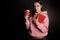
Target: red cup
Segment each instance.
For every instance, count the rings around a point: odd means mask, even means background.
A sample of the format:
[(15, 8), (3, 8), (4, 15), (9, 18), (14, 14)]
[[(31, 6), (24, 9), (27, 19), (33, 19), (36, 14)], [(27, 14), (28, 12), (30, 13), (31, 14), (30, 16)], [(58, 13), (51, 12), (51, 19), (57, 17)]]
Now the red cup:
[(26, 10), (25, 12), (25, 16), (30, 16), (30, 10)]

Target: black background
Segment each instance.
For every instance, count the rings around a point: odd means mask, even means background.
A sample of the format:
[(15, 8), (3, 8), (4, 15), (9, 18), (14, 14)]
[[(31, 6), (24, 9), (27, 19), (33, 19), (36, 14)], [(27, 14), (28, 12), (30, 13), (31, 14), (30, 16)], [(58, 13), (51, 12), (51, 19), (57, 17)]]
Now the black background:
[[(5, 13), (8, 13), (8, 16), (4, 16), (7, 15), (7, 14), (5, 14), (2, 16), (2, 18), (5, 18), (3, 20), (4, 23), (1, 24), (5, 24), (3, 26), (8, 26), (8, 28), (7, 27), (4, 27), (4, 28), (2, 27), (3, 29), (1, 29), (2, 31), (1, 32), (8, 32), (8, 40), (11, 39), (15, 40), (16, 39), (16, 40), (28, 40), (29, 37), (29, 35), (28, 35), (27, 30), (25, 29), (25, 24), (24, 23), (25, 21), (24, 21), (24, 12), (26, 9), (30, 9), (32, 13), (32, 10), (33, 10), (33, 2), (34, 0), (14, 0), (14, 1), (11, 1), (9, 0), (8, 2), (6, 0), (4, 1), (4, 11)], [(57, 0), (55, 1), (55, 0), (52, 1), (52, 0), (43, 0), (44, 6), (45, 9), (48, 11), (48, 15), (49, 15), (49, 34), (48, 33), (47, 40), (55, 40), (55, 39), (58, 40), (60, 38), (58, 37), (59, 36), (59, 33), (60, 32), (59, 29), (60, 29), (60, 25), (59, 25), (60, 24), (60, 9), (59, 8), (60, 8), (59, 1), (58, 1)], [(5, 36), (4, 37), (7, 36), (4, 34)], [(3, 30), (3, 29), (5, 29)], [(8, 18), (8, 19), (7, 18)], [(6, 19), (7, 19), (7, 20)]]

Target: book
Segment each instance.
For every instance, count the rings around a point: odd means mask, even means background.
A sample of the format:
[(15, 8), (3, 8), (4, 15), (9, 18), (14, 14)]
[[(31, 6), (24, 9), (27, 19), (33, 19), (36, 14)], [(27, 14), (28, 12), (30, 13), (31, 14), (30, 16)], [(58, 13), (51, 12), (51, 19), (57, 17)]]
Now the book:
[(39, 23), (43, 23), (43, 22), (45, 18), (46, 17), (42, 14), (38, 14), (38, 21)]

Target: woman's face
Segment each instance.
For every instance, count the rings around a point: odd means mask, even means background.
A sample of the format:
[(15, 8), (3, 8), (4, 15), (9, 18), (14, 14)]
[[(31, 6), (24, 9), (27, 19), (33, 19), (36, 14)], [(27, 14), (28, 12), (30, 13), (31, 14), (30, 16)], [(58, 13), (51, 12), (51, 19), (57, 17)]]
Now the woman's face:
[(34, 4), (34, 8), (36, 11), (40, 11), (42, 7), (41, 3), (40, 5), (39, 2), (35, 2)]

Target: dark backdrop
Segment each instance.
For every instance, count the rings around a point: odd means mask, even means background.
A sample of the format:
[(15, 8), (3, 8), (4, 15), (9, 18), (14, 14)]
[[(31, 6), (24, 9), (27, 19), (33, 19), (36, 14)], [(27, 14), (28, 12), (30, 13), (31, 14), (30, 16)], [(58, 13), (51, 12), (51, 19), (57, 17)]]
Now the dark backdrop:
[[(14, 0), (14, 1), (11, 1), (11, 15), (9, 14), (8, 16), (11, 17), (9, 18), (10, 25), (8, 26), (10, 28), (8, 29), (8, 40), (12, 38), (12, 39), (16, 39), (16, 40), (22, 40), (24, 39), (27, 40), (29, 38), (29, 36), (26, 29), (25, 29), (25, 24), (24, 23), (25, 21), (24, 21), (24, 12), (27, 9), (31, 10), (31, 13), (33, 9), (33, 2), (34, 0)], [(59, 9), (59, 2), (54, 0), (52, 1), (52, 0), (43, 0), (43, 4), (44, 4), (44, 9), (48, 11), (48, 15), (49, 15), (49, 34), (48, 33), (47, 40), (54, 40), (54, 39), (58, 39), (59, 37), (58, 37), (59, 36), (59, 33), (60, 32), (59, 29), (60, 29), (59, 23), (60, 24), (60, 12), (59, 13), (60, 9)], [(7, 3), (5, 4), (6, 5)], [(9, 7), (8, 8), (9, 9)], [(10, 19), (10, 18), (12, 18)], [(10, 36), (12, 36), (10, 37)], [(7, 5), (8, 6), (8, 5)], [(12, 28), (11, 28), (12, 27)]]

